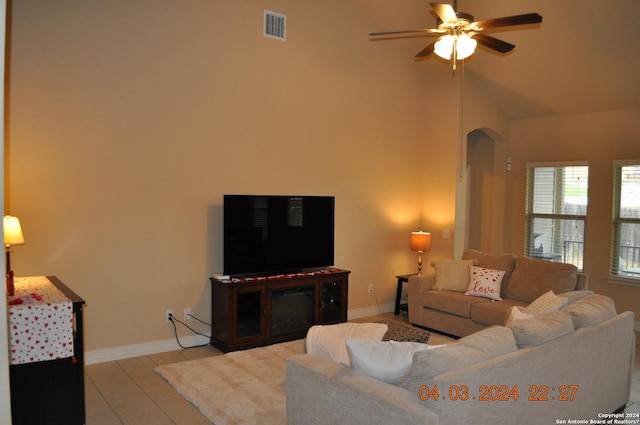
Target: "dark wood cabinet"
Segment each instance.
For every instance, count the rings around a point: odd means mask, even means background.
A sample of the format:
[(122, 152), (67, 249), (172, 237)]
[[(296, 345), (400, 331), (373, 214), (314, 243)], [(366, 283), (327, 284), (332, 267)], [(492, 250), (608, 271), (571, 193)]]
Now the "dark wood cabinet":
[(336, 269), (327, 270), (287, 275), (228, 280), (219, 280), (212, 277), (212, 329), (211, 344), (224, 352), (250, 348), (303, 338), (311, 326), (318, 324), (332, 324), (347, 321), (348, 287), (348, 279), (349, 271)]
[(13, 425), (31, 425), (36, 424), (59, 425), (85, 425), (84, 370), (83, 323), (82, 311), (85, 301), (53, 275), (46, 278), (54, 285), (72, 302), (74, 331), (73, 335), (74, 353), (72, 357), (54, 360), (10, 365), (10, 385), (12, 416)]

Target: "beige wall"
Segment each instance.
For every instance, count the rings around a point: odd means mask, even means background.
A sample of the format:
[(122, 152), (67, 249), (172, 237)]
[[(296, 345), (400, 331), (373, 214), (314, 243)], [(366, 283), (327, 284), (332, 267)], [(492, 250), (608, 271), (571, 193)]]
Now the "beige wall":
[[(313, 194), (336, 196), (336, 266), (351, 270), (349, 309), (356, 310), (394, 302), (396, 274), (414, 271), (416, 258), (408, 247), (408, 233), (420, 227), (423, 183), (418, 174), (426, 144), (438, 140), (424, 138), (429, 116), (425, 95), (439, 78), (424, 79), (424, 66), (442, 68), (442, 64), (416, 64), (391, 43), (369, 43), (366, 34), (376, 28), (353, 1), (334, 0), (310, 3), (291, 1), (191, 1), (188, 7), (176, 1), (67, 1), (55, 2), (14, 2), (12, 16), (7, 187), (9, 211), (21, 219), (27, 244), (15, 249), (13, 266), (18, 275), (56, 275), (86, 299), (86, 350), (94, 350), (173, 338), (172, 331), (164, 321), (164, 310), (191, 307), (194, 314), (208, 320), (211, 312), (208, 277), (222, 268), (220, 204), (224, 193)], [(287, 15), (287, 42), (262, 37), (263, 8)], [(375, 283), (377, 299), (367, 294), (367, 283)], [(444, 210), (452, 210), (450, 199), (443, 199)], [(445, 225), (453, 226), (450, 211)]]
[[(433, 234), (432, 250), (424, 261), (451, 257), (466, 228), (460, 188), (465, 189), (465, 178), (459, 174), (466, 161), (466, 134), (480, 128), (498, 141), (493, 155), (499, 171), (508, 152), (514, 159), (514, 172), (506, 177), (497, 170), (492, 192), (496, 204), (504, 205), (504, 219), (493, 213), (492, 246), (519, 251), (523, 183), (518, 174), (523, 162), (545, 153), (565, 160), (572, 151), (559, 144), (576, 147), (575, 126), (586, 126), (583, 136), (598, 152), (609, 149), (596, 143), (632, 125), (615, 112), (613, 121), (578, 117), (513, 122), (512, 128), (471, 74), (466, 75), (464, 88), (438, 59), (415, 64), (398, 43), (370, 43), (365, 34), (381, 26), (367, 17), (359, 0), (333, 0), (309, 3), (289, 0), (233, 2), (194, 0), (187, 6), (171, 0), (15, 2), (13, 6), (9, 72), (6, 195), (8, 212), (21, 218), (28, 244), (15, 248), (13, 267), (19, 275), (55, 274), (86, 299), (86, 349), (93, 350), (171, 339), (173, 331), (163, 322), (164, 310), (191, 307), (195, 316), (210, 319), (209, 276), (221, 270), (221, 206), (224, 193), (316, 194), (336, 196), (336, 266), (351, 270), (349, 309), (363, 311), (394, 302), (396, 274), (415, 271), (416, 255), (408, 249), (408, 232), (421, 228)], [(272, 40), (261, 36), (263, 9), (287, 14), (287, 42)], [(529, 149), (540, 125), (547, 130), (545, 139), (554, 150)], [(636, 294), (634, 288), (605, 288), (614, 295)], [(376, 298), (366, 293), (368, 283), (375, 283)], [(451, 230), (451, 239), (442, 238), (442, 229)]]
[(521, 255), (524, 248), (525, 162), (587, 160), (589, 164), (589, 202), (586, 226), (584, 270), (589, 274), (589, 286), (597, 292), (614, 297), (618, 311), (630, 310), (640, 317), (640, 288), (607, 283), (609, 263), (611, 232), (613, 173), (612, 161), (620, 159), (640, 159), (640, 108), (605, 112), (512, 121), (509, 134), (509, 154), (513, 159), (513, 171), (508, 174), (509, 198), (512, 205), (511, 250)]

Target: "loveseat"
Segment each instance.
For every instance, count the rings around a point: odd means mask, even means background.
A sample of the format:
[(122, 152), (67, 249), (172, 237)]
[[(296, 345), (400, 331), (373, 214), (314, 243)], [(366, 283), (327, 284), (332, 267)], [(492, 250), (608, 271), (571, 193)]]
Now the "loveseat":
[[(539, 259), (524, 257), (517, 257), (512, 254), (489, 254), (469, 249), (464, 251), (461, 260), (442, 260), (434, 262), (435, 274), (410, 276), (408, 283), (408, 311), (409, 321), (416, 325), (459, 337), (465, 336), (493, 325), (504, 325), (513, 306), (524, 308), (540, 296), (549, 291), (570, 299), (576, 299), (592, 293), (588, 288), (588, 276), (577, 271), (575, 265), (560, 263), (554, 263)], [(469, 291), (469, 266), (495, 271), (503, 272), (495, 293), (491, 293), (483, 287), (479, 290)]]
[[(540, 425), (563, 423), (604, 423), (615, 416), (607, 416), (621, 411), (629, 400), (635, 343), (632, 312), (617, 314), (611, 298), (591, 293), (559, 310), (513, 321), (510, 326), (491, 326), (442, 347), (413, 351), (407, 373), (392, 381), (382, 380), (377, 374), (364, 371), (356, 366), (362, 360), (353, 358), (350, 366), (320, 355), (304, 354), (289, 358), (286, 368), (287, 425), (357, 424), (449, 425), (472, 424), (477, 425), (503, 423)], [(385, 363), (392, 364), (397, 361), (386, 354), (380, 357), (379, 371), (385, 370)], [(381, 350), (387, 350), (393, 342), (377, 341)]]

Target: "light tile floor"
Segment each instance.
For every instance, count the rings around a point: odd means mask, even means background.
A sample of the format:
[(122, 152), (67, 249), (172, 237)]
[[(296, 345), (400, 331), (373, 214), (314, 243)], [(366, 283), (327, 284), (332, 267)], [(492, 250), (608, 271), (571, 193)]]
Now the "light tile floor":
[[(215, 348), (209, 346), (169, 352), (86, 366), (85, 384), (87, 419), (87, 425), (210, 425), (209, 421), (203, 416), (188, 402), (180, 396), (158, 375), (152, 369), (159, 365), (223, 354)], [(632, 382), (631, 401), (626, 412), (640, 412), (640, 333), (637, 332), (635, 365)], [(391, 313), (380, 316), (370, 317), (358, 321), (368, 321), (393, 318), (406, 321), (406, 315), (395, 316)]]

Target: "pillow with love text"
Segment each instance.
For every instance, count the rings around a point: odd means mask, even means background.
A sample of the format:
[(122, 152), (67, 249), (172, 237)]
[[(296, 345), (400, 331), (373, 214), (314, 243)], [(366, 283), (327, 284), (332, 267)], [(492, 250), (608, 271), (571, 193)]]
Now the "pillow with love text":
[(501, 301), (502, 299), (500, 295), (501, 284), (506, 271), (485, 268), (477, 266), (469, 266), (469, 283), (465, 295), (484, 297), (494, 300)]

